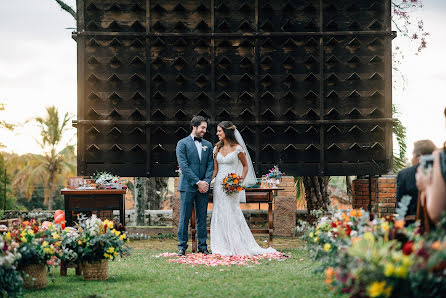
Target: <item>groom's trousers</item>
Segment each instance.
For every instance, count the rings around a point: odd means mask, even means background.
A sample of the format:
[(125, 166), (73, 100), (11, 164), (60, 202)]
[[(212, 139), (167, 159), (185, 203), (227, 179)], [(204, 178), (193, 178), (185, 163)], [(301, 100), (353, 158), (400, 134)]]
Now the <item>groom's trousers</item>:
[(178, 248), (186, 250), (188, 246), (187, 244), (188, 240), (188, 227), (192, 212), (193, 202), (195, 202), (195, 209), (197, 225), (198, 250), (201, 251), (207, 248), (206, 239), (207, 241), (207, 227), (206, 223), (207, 217), (208, 197), (208, 193), (203, 194), (197, 191), (195, 192), (180, 191), (180, 213), (178, 233), (178, 239), (179, 241)]

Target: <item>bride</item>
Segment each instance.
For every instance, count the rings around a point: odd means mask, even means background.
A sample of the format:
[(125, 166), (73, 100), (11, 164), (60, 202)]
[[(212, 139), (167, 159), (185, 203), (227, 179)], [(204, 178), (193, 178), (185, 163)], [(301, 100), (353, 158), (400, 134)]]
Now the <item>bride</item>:
[(210, 232), (210, 244), (213, 254), (217, 254), (229, 256), (238, 255), (255, 255), (276, 252), (276, 250), (270, 247), (266, 249), (260, 247), (255, 240), (246, 222), (239, 203), (246, 202), (245, 191), (229, 195), (223, 191), (221, 183), (226, 176), (230, 173), (235, 173), (242, 178), (242, 184), (246, 186), (256, 184), (256, 177), (248, 151), (242, 137), (234, 125), (228, 121), (223, 121), (217, 125), (217, 134), (219, 141), (214, 148), (214, 167), (213, 178), (215, 177), (213, 189), (213, 208)]

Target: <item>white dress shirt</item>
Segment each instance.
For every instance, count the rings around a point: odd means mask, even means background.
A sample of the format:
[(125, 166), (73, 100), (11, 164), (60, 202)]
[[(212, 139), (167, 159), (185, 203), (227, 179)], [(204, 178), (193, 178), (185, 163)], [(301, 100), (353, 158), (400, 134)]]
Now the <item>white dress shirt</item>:
[(202, 142), (201, 142), (194, 140), (194, 136), (195, 137), (192, 133), (191, 135), (192, 140), (193, 139), (198, 152), (198, 155), (201, 162), (202, 145)]

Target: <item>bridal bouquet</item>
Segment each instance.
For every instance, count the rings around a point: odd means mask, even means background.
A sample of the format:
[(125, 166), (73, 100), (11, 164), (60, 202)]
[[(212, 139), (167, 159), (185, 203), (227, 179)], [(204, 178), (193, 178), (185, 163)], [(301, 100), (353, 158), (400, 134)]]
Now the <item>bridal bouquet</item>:
[(223, 179), (222, 184), (223, 190), (226, 194), (231, 195), (240, 192), (246, 188), (241, 184), (241, 177), (234, 173), (230, 173)]

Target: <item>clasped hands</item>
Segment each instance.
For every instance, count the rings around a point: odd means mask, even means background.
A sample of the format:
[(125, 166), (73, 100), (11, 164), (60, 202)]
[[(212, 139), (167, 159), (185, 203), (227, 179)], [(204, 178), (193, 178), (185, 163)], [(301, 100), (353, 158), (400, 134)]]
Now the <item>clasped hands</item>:
[(201, 193), (205, 193), (209, 191), (209, 184), (205, 181), (202, 181), (198, 182), (198, 191)]

